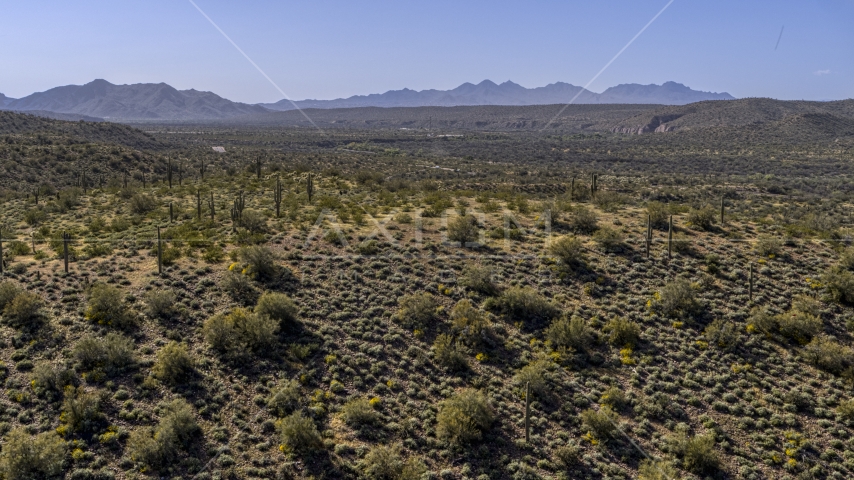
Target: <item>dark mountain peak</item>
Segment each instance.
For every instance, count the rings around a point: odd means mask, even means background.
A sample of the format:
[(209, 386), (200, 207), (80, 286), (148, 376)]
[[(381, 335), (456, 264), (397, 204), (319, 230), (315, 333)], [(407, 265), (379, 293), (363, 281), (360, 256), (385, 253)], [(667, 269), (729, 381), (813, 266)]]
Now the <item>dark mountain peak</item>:
[(263, 107), (232, 102), (210, 92), (201, 92), (194, 90), (179, 91), (166, 83), (148, 83), (125, 85), (115, 85), (103, 79), (98, 79), (83, 85), (71, 85), (33, 94), (24, 98), (7, 103), (5, 108), (23, 111), (44, 111), (88, 116), (102, 118), (132, 120), (208, 120), (228, 118), (243, 115), (263, 113), (267, 111)]
[[(345, 99), (327, 100), (306, 100), (294, 102), (301, 108), (404, 107), (435, 106), (500, 105), (537, 105), (562, 104), (574, 99), (575, 104), (651, 104), (680, 105), (707, 100), (729, 100), (734, 98), (728, 94), (695, 91), (682, 84), (670, 81), (662, 85), (623, 84), (610, 88), (599, 94), (565, 82), (556, 82), (543, 87), (527, 88), (508, 80), (498, 84), (486, 78), (477, 84), (466, 82), (450, 90), (429, 90), (415, 91), (407, 88), (376, 94), (353, 96)], [(295, 105), (289, 101), (283, 100), (276, 103), (262, 105), (275, 110), (293, 110)]]

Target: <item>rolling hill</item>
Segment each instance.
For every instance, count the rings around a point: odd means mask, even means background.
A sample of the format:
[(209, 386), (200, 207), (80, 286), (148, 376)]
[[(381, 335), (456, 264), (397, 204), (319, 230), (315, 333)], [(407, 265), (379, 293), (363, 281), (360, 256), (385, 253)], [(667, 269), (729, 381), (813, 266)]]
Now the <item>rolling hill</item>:
[(510, 81), (498, 84), (487, 79), (477, 84), (465, 83), (451, 90), (429, 90), (417, 91), (409, 89), (388, 91), (382, 94), (360, 95), (334, 100), (305, 100), (293, 102), (285, 100), (263, 106), (275, 110), (293, 110), (295, 104), (301, 108), (336, 109), (340, 108), (371, 107), (469, 106), (476, 105), (543, 105), (568, 103), (572, 100), (577, 104), (654, 104), (677, 105), (706, 100), (730, 100), (734, 98), (727, 93), (716, 93), (696, 91), (676, 82), (667, 82), (661, 86), (655, 85), (624, 84), (609, 88), (600, 94), (563, 82), (558, 82), (542, 87), (528, 89)]
[(202, 92), (191, 89), (180, 91), (164, 83), (156, 84), (115, 85), (103, 80), (96, 80), (82, 86), (72, 85), (54, 88), (43, 92), (39, 92), (7, 103), (4, 108), (19, 111), (47, 111), (68, 114), (76, 114), (107, 119), (115, 121), (134, 120), (160, 121), (215, 120), (265, 112), (263, 107), (230, 101), (210, 92)]

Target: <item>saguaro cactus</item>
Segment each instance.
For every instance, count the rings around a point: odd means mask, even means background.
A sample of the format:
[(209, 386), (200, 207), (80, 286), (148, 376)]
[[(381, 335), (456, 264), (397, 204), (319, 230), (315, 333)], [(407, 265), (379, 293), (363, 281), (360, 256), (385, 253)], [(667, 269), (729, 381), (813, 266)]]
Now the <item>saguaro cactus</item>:
[(2, 235), (2, 229), (0, 229), (0, 274), (1, 276), (4, 272), (4, 261), (2, 245), (3, 238)]
[(308, 202), (311, 204), (314, 191), (313, 180), (312, 174), (308, 173), (306, 184), (306, 190), (308, 198)]
[(262, 165), (262, 160), (260, 156), (256, 158), (256, 169), (257, 179), (259, 180), (261, 179)]
[(724, 224), (725, 214), (725, 210), (724, 197), (722, 196), (720, 200), (720, 223), (722, 227)]
[(574, 176), (571, 180), (570, 184), (569, 193), (569, 200), (571, 203), (574, 199), (574, 191), (575, 179)]
[(671, 215), (669, 216), (668, 235), (668, 258), (669, 260), (672, 256), (672, 251), (673, 229), (673, 216)]
[(211, 190), (210, 195), (209, 205), (210, 209), (211, 222), (215, 222), (215, 207), (213, 190)]
[(279, 218), (280, 216), (280, 209), (282, 201), (282, 197), (283, 189), (279, 175), (276, 179), (276, 184), (274, 190), (274, 198), (276, 213), (276, 217)]
[(171, 201), (169, 204), (169, 219), (170, 223), (173, 223), (174, 219), (173, 208), (173, 204)]
[(237, 226), (242, 222), (242, 214), (245, 207), (245, 198), (243, 192), (244, 191), (240, 191), (237, 198), (234, 201), (231, 213), (232, 225), (233, 231), (236, 231)]
[(197, 221), (201, 221), (202, 210), (202, 206), (200, 189), (197, 189)]
[(530, 424), (529, 420), (530, 412), (530, 387), (529, 382), (526, 382), (525, 397), (525, 439), (526, 443), (530, 443)]
[(651, 216), (652, 215), (648, 214), (647, 222), (647, 226), (645, 238), (645, 245), (646, 257), (649, 258), (650, 254), (650, 249), (652, 238)]

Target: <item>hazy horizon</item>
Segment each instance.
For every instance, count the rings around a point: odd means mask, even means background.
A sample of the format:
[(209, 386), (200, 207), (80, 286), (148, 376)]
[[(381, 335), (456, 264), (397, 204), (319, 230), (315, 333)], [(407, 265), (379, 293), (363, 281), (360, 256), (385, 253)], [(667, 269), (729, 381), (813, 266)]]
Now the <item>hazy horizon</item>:
[[(362, 6), (322, 2), (304, 6), (266, 2), (244, 5), (202, 0), (195, 2), (291, 99), (332, 99), (397, 90), (446, 90), (487, 79), (499, 84), (508, 80), (531, 89), (560, 81), (583, 87), (667, 2), (572, 4), (544, 2), (530, 6), (486, 3), (407, 5), (385, 2)], [(68, 5), (54, 1), (34, 4), (12, 4), (4, 11), (0, 48), (0, 92), (15, 99), (62, 85), (81, 85), (100, 78), (115, 84), (166, 83), (180, 90), (211, 91), (227, 99), (247, 103), (273, 103), (283, 97), (190, 3), (157, 1), (140, 5), (91, 0)], [(726, 92), (736, 97), (768, 97), (781, 99), (832, 100), (854, 97), (854, 67), (842, 53), (854, 45), (854, 32), (845, 25), (854, 13), (854, 3), (842, 1), (811, 5), (783, 1), (770, 8), (733, 2), (674, 2), (588, 89), (596, 93), (621, 83), (656, 84), (673, 81), (701, 91)]]

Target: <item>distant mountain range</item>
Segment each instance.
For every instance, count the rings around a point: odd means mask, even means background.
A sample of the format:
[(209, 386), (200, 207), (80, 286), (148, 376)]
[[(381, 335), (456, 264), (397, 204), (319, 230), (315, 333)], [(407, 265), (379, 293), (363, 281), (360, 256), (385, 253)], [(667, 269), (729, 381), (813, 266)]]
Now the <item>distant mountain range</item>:
[(73, 85), (58, 87), (14, 100), (5, 97), (3, 108), (11, 110), (27, 112), (46, 111), (67, 114), (73, 114), (112, 120), (148, 120), (175, 121), (198, 120), (219, 120), (238, 116), (263, 113), (268, 110), (259, 106), (233, 102), (210, 92), (191, 90), (180, 91), (164, 83), (154, 84), (115, 85), (100, 79), (81, 86)]
[(567, 83), (559, 82), (540, 87), (528, 89), (510, 81), (498, 84), (487, 79), (478, 84), (465, 83), (452, 90), (430, 90), (416, 91), (408, 89), (388, 91), (382, 94), (362, 95), (333, 100), (305, 100), (293, 102), (285, 100), (270, 104), (260, 104), (270, 109), (283, 111), (295, 109), (294, 103), (302, 109), (311, 108), (331, 109), (336, 108), (375, 107), (466, 106), (485, 105), (499, 105), (512, 106), (562, 104), (575, 99), (575, 104), (649, 104), (682, 105), (707, 100), (734, 100), (730, 94), (697, 91), (679, 83), (667, 82), (662, 85), (623, 84), (609, 88), (600, 94)]
[[(0, 94), (0, 109), (20, 111), (47, 117), (52, 112), (55, 118), (122, 121), (210, 121), (254, 116), (272, 111), (284, 111), (296, 109), (291, 101), (285, 100), (270, 104), (252, 105), (230, 101), (213, 93), (194, 90), (178, 90), (164, 83), (152, 84), (115, 85), (100, 79), (81, 86), (73, 85), (58, 87), (19, 99), (13, 99)], [(301, 108), (331, 109), (365, 107), (437, 107), (495, 105), (515, 106), (560, 104), (570, 102), (574, 97), (577, 104), (649, 104), (680, 105), (707, 100), (733, 100), (730, 94), (697, 91), (676, 82), (667, 82), (661, 85), (622, 84), (597, 93), (563, 82), (529, 89), (509, 81), (499, 84), (485, 80), (478, 84), (466, 83), (452, 90), (429, 90), (417, 91), (406, 89), (336, 100), (304, 100), (293, 102)]]

